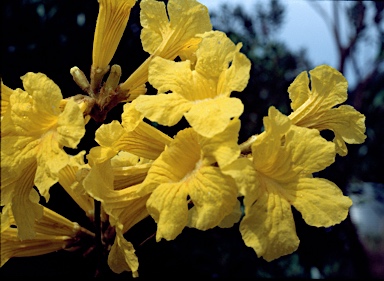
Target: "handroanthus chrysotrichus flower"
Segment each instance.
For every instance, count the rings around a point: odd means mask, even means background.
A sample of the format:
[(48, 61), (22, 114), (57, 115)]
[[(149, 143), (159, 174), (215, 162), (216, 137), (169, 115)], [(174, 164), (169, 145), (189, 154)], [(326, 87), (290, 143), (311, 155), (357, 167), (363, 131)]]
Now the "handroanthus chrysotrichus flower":
[(143, 28), (141, 32), (141, 38), (143, 50), (149, 53), (150, 57), (123, 83), (119, 85), (121, 89), (130, 92), (148, 81), (148, 67), (153, 58), (158, 56), (167, 59), (173, 60), (178, 56), (182, 57), (195, 51), (198, 44), (201, 40), (197, 35), (212, 30), (208, 9), (203, 5), (195, 0), (183, 0), (185, 1), (171, 0), (166, 4), (160, 1), (150, 0), (142, 0), (140, 3), (141, 12), (140, 13), (140, 20)]
[(345, 156), (348, 151), (345, 143), (354, 144), (359, 144), (364, 142), (365, 138), (365, 116), (349, 105), (342, 105), (335, 107), (347, 100), (347, 81), (341, 73), (335, 69), (327, 65), (321, 65), (309, 71), (310, 81), (308, 77), (308, 73), (304, 71), (297, 76), (288, 89), (290, 99), (291, 99), (291, 107), (293, 111), (289, 117), (295, 125), (322, 130), (332, 130), (335, 136), (333, 141), (336, 146), (336, 151), (340, 156)]
[(173, 126), (184, 116), (196, 132), (206, 137), (211, 137), (225, 130), (232, 118), (240, 116), (244, 107), (240, 99), (230, 97), (231, 92), (244, 90), (249, 80), (250, 62), (244, 54), (240, 53), (241, 43), (235, 45), (223, 32), (213, 31), (203, 34), (203, 39), (196, 52), (196, 65), (192, 65), (190, 60), (175, 62), (158, 57), (152, 60), (149, 70), (149, 81), (158, 91), (158, 95), (139, 96), (134, 107), (150, 120), (169, 126)]
[(58, 181), (60, 170), (66, 166), (70, 159), (63, 147), (75, 148), (85, 132), (83, 114), (77, 103), (71, 99), (66, 102), (63, 109), (61, 105), (63, 98), (59, 87), (43, 73), (27, 73), (22, 79), (25, 90), (19, 89), (14, 90), (10, 96), (7, 110), (1, 122), (1, 205), (11, 205), (13, 214), (18, 228), (19, 237), (23, 239), (32, 238), (34, 234), (33, 226), (34, 220), (42, 215), (42, 210), (32, 186), (36, 186), (40, 194), (48, 201), (50, 187)]
[(328, 227), (339, 223), (347, 217), (349, 208), (352, 204), (351, 200), (342, 194), (341, 190), (332, 182), (322, 178), (313, 178), (313, 173), (320, 171), (333, 163), (336, 155), (334, 143), (327, 141), (321, 137), (318, 130), (300, 127), (293, 125), (291, 120), (271, 106), (268, 117), (264, 118), (265, 132), (257, 137), (252, 146), (252, 153), (250, 158), (240, 158), (227, 167), (225, 173), (234, 177), (238, 183), (240, 192), (244, 197), (245, 214), (240, 225), (240, 231), (246, 245), (253, 248), (258, 256), (270, 261), (293, 252), (298, 248), (299, 242), (295, 229), (295, 225), (291, 208), (292, 206), (300, 212), (305, 222), (309, 225), (319, 227)]
[[(157, 223), (156, 241), (163, 239), (171, 240), (177, 237), (186, 226), (204, 230), (218, 226), (227, 216), (231, 215), (237, 204), (238, 189), (233, 179), (221, 172), (221, 167), (226, 166), (237, 158), (240, 152), (237, 146), (237, 136), (240, 126), (239, 119), (234, 119), (224, 131), (212, 138), (205, 138), (195, 132), (193, 128), (188, 128), (178, 132), (174, 139), (165, 150), (152, 164), (145, 179), (138, 189), (138, 194), (142, 196), (151, 193), (146, 205), (149, 213)], [(192, 208), (188, 209), (189, 204)]]

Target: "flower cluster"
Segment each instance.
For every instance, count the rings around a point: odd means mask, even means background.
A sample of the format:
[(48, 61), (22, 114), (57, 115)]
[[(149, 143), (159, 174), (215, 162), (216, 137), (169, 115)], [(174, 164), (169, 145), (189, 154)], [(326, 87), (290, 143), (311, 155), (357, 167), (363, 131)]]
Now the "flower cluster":
[[(250, 137), (245, 143), (239, 144), (240, 117), (244, 109), (241, 100), (231, 96), (232, 91), (242, 92), (248, 84), (251, 62), (241, 51), (242, 44), (235, 44), (222, 32), (212, 30), (207, 7), (194, 0), (169, 0), (167, 4), (153, 0), (140, 1), (141, 39), (143, 48), (150, 56), (126, 80), (120, 83), (121, 69), (119, 65), (109, 65), (121, 38), (135, 0), (99, 0), (99, 12), (95, 31), (90, 81), (79, 68), (73, 67), (70, 71), (75, 81), (85, 93), (64, 99), (58, 86), (43, 73), (28, 73), (21, 77), (24, 89), (11, 89), (1, 83), (1, 202), (2, 210), (1, 233), (1, 266), (11, 257), (38, 255), (62, 249), (71, 249), (83, 240), (99, 236), (39, 204), (41, 195), (48, 201), (50, 187), (59, 183), (92, 221), (101, 222), (109, 253), (108, 264), (114, 272), (132, 271), (133, 276), (138, 276), (139, 263), (133, 245), (123, 237), (134, 225), (150, 215), (157, 224), (156, 241), (174, 239), (187, 227), (205, 230), (216, 227), (230, 227), (239, 222), (241, 235), (246, 245), (253, 248), (258, 256), (270, 261), (295, 251), (299, 245), (291, 208), (298, 210), (307, 224), (316, 227), (329, 227), (346, 219), (351, 202), (334, 183), (313, 175), (334, 163), (336, 155), (347, 156), (346, 144), (359, 144), (365, 141), (365, 117), (349, 105), (339, 105), (347, 100), (347, 82), (341, 73), (326, 64), (299, 74), (288, 89), (292, 111), (287, 117), (272, 106), (264, 120), (264, 131)], [(101, 125), (96, 132), (97, 146), (72, 156), (63, 147), (76, 148), (85, 133), (88, 120), (104, 121), (108, 111), (120, 103), (124, 103), (121, 120)], [(189, 126), (170, 137), (153, 125), (174, 126), (184, 117)], [(319, 132), (323, 130), (332, 130), (335, 138), (328, 142)], [(145, 95), (147, 82), (158, 91), (156, 95)], [(95, 204), (101, 204), (101, 212), (95, 212)]]

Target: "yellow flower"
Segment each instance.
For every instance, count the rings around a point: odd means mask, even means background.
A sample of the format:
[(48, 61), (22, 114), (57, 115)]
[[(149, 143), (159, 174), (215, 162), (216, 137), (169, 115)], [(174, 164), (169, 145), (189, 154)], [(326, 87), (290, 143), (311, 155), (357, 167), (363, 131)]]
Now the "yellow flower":
[(142, 27), (141, 38), (143, 49), (151, 55), (124, 83), (120, 84), (121, 89), (127, 91), (131, 91), (147, 82), (148, 74), (148, 66), (152, 59), (157, 56), (172, 60), (178, 56), (195, 49), (201, 39), (196, 36), (212, 29), (208, 10), (205, 6), (194, 0), (169, 0), (166, 8), (164, 2), (152, 0), (142, 0), (140, 4), (141, 9), (140, 18)]
[(108, 215), (112, 217), (121, 224), (123, 233), (127, 231), (135, 224), (140, 221), (148, 215), (145, 206), (148, 196), (141, 197), (136, 193), (138, 186), (144, 179), (150, 167), (150, 163), (142, 163), (138, 161), (134, 164), (129, 162), (127, 155), (134, 156), (125, 152), (120, 154), (104, 162), (93, 165), (90, 171), (84, 179), (83, 184), (85, 189), (92, 197), (101, 202), (103, 208)]
[[(91, 91), (95, 93), (98, 92), (98, 89), (104, 76), (109, 69), (109, 64), (114, 54), (121, 39), (129, 18), (131, 9), (135, 4), (137, 0), (98, 0), (99, 4), (99, 10), (94, 37), (92, 58), (91, 75)], [(121, 70), (116, 83), (117, 84), (121, 74)], [(113, 73), (110, 77), (114, 77)]]
[(112, 158), (100, 163), (91, 164), (92, 167), (83, 182), (84, 187), (92, 197), (101, 202), (104, 211), (109, 215), (109, 219), (116, 232), (116, 236), (108, 257), (108, 263), (112, 271), (116, 273), (120, 273), (124, 271), (132, 271), (132, 276), (137, 277), (138, 261), (132, 244), (124, 239), (123, 234), (128, 231), (131, 227), (148, 216), (146, 208), (146, 202), (149, 196), (140, 196), (136, 193), (138, 186), (142, 181), (146, 175), (151, 163), (126, 152), (122, 152)]
[(240, 230), (245, 244), (254, 249), (258, 256), (270, 261), (284, 255), (290, 254), (298, 248), (299, 242), (296, 232), (291, 206), (298, 210), (307, 224), (318, 227), (328, 227), (341, 222), (346, 218), (352, 202), (349, 198), (343, 195), (341, 191), (334, 183), (322, 178), (313, 178), (312, 174), (325, 168), (335, 161), (335, 145), (321, 137), (318, 130), (305, 128), (292, 125), (288, 118), (272, 107), (269, 110), (269, 116), (264, 118), (265, 133), (259, 136), (252, 145), (252, 158), (241, 158), (232, 163), (224, 172), (234, 177), (237, 181), (240, 191), (244, 196), (245, 215), (240, 223)]
[(63, 149), (64, 146), (72, 148), (76, 147), (85, 132), (83, 115), (78, 105), (73, 100), (69, 100), (62, 111), (60, 107), (62, 97), (59, 87), (51, 80), (42, 73), (28, 73), (22, 77), (25, 90), (15, 89), (10, 97), (8, 108), (1, 122), (1, 205), (12, 204), (12, 209), (18, 228), (20, 238), (25, 239), (33, 237), (34, 233), (32, 226), (35, 218), (41, 215), (41, 207), (37, 205), (38, 199), (29, 197), (34, 183), (42, 196), (49, 200), (49, 188), (59, 180), (58, 172), (68, 164), (69, 157)]
[(104, 73), (108, 70), (108, 66), (116, 50), (127, 24), (130, 14), (131, 9), (135, 4), (137, 0), (98, 0), (99, 4), (99, 10), (94, 37), (92, 60), (93, 58), (92, 68)]
[(76, 240), (76, 236), (81, 233), (85, 233), (87, 235), (94, 236), (92, 233), (82, 228), (76, 223), (72, 222), (58, 214), (47, 208), (42, 206), (42, 216), (39, 220), (35, 220), (32, 228), (36, 231), (36, 235), (34, 238), (26, 240), (20, 240), (17, 236), (17, 228), (15, 228), (15, 220), (10, 209), (7, 206), (3, 208), (1, 215), (1, 268), (11, 257), (25, 257), (41, 255), (53, 252), (70, 247)]
[[(135, 108), (150, 120), (169, 126), (173, 126), (184, 116), (196, 132), (206, 137), (211, 137), (218, 133), (223, 132), (232, 118), (240, 116), (243, 111), (243, 105), (239, 99), (230, 97), (231, 91), (241, 91), (246, 87), (249, 78), (250, 62), (245, 55), (239, 52), (242, 44), (235, 45), (224, 33), (217, 31), (206, 33), (196, 53), (197, 59), (195, 69), (191, 67), (190, 61), (174, 62), (157, 57), (152, 61), (149, 71), (149, 82), (160, 92), (156, 95), (137, 97)], [(166, 94), (167, 90), (172, 92)]]
[[(218, 147), (222, 147), (223, 153), (228, 146), (228, 154), (221, 159), (219, 164), (226, 165), (232, 161), (232, 157), (238, 158), (239, 153), (234, 153), (229, 147), (233, 146), (233, 140), (230, 136), (237, 135), (240, 125), (238, 120), (234, 120), (225, 132), (212, 139), (208, 139), (199, 135), (191, 128), (184, 129), (177, 134), (175, 138), (162, 154), (153, 162), (146, 178), (139, 188), (137, 192), (143, 196), (152, 192), (147, 202), (147, 210), (157, 223), (156, 241), (164, 239), (171, 240), (181, 233), (185, 226), (193, 227), (201, 230), (205, 230), (219, 225), (224, 218), (231, 214), (236, 206), (238, 190), (234, 181), (231, 177), (223, 174), (217, 164), (218, 160)], [(193, 204), (192, 208), (188, 211), (188, 204)]]
[(311, 88), (309, 88), (309, 80), (307, 72), (301, 72), (293, 82), (288, 89), (290, 99), (292, 100), (291, 107), (293, 110), (289, 117), (295, 125), (322, 130), (333, 130), (335, 137), (333, 141), (336, 145), (336, 151), (339, 155), (344, 156), (348, 153), (345, 143), (354, 144), (358, 144), (363, 143), (366, 137), (364, 133), (365, 131), (365, 116), (357, 111), (352, 106), (346, 105), (342, 105), (336, 108), (333, 107), (347, 101), (347, 82), (341, 73), (329, 66), (325, 65), (321, 65), (310, 71), (310, 82)]
[(141, 120), (133, 130), (127, 129), (124, 126), (127, 123), (123, 121), (123, 125), (121, 125), (116, 119), (109, 124), (104, 124), (97, 129), (95, 139), (101, 146), (93, 147), (87, 157), (91, 161), (95, 163), (101, 163), (113, 157), (120, 151), (124, 151), (149, 159), (153, 159), (157, 158), (167, 145), (171, 142), (172, 138), (171, 138), (159, 130)]

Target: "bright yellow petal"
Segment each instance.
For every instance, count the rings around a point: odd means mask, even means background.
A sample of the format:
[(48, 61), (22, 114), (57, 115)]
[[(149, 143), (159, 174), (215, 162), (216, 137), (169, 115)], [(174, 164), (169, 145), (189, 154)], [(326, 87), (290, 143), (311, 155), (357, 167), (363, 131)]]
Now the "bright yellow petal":
[(57, 141), (63, 146), (73, 148), (75, 149), (84, 135), (85, 133), (85, 125), (83, 116), (81, 111), (76, 102), (72, 99), (68, 100), (64, 109), (62, 113), (58, 116), (57, 125), (57, 130), (58, 136)]
[(13, 92), (13, 90), (5, 85), (4, 85), (2, 81), (1, 82), (1, 117), (3, 117), (8, 107), (9, 101), (10, 101), (10, 97)]
[(162, 125), (168, 126), (172, 126), (177, 124), (182, 118), (185, 112), (191, 109), (192, 103), (188, 101), (182, 97), (178, 95), (172, 94), (159, 94), (155, 96), (140, 96), (137, 100), (136, 109), (144, 115), (145, 117), (154, 122), (157, 122)]
[(139, 124), (139, 123), (143, 121), (144, 115), (136, 109), (136, 100), (134, 100), (130, 103), (128, 103), (124, 104), (123, 108), (123, 112), (121, 116), (122, 120), (122, 124), (125, 129), (129, 131), (133, 131)]
[[(114, 177), (114, 189), (118, 190), (134, 185), (141, 183), (145, 178), (153, 162), (136, 156), (127, 152), (121, 151), (120, 153), (111, 159)], [(129, 161), (127, 158), (131, 159), (132, 161)], [(133, 161), (133, 157), (135, 160), (137, 161)]]
[(163, 39), (163, 34), (167, 33), (169, 29), (169, 21), (166, 10), (165, 3), (157, 1), (141, 1), (140, 6), (141, 10), (140, 14), (140, 18), (141, 24), (143, 28), (141, 32), (141, 38), (143, 49), (150, 54), (154, 53), (158, 46), (162, 43)]
[(239, 117), (242, 113), (244, 109), (244, 106), (240, 100), (236, 98), (229, 98), (224, 96), (220, 96), (214, 99), (207, 99), (200, 102), (194, 104), (190, 110), (186, 113), (184, 115), (187, 120), (192, 127), (201, 135), (209, 138), (214, 136), (219, 133), (223, 132), (229, 124), (231, 119), (235, 117)]
[(191, 100), (195, 93), (193, 93), (194, 86), (193, 75), (191, 67), (190, 61), (175, 62), (165, 59), (159, 57), (155, 57), (150, 64), (148, 82), (154, 87), (161, 93), (171, 91), (175, 93), (182, 94), (187, 100)]
[(58, 144), (54, 133), (47, 133), (44, 137), (39, 144), (40, 151), (39, 149), (37, 156), (37, 164), (38, 162), (34, 184), (38, 187), (40, 194), (46, 198), (46, 200), (49, 200), (49, 188), (56, 183), (59, 179), (59, 171), (67, 165), (69, 161), (69, 157), (63, 149)]
[(326, 112), (322, 118), (321, 123), (317, 126), (319, 130), (325, 129), (329, 129), (333, 131), (335, 135), (334, 143), (336, 144), (336, 149), (337, 153), (344, 157), (347, 153), (347, 149), (345, 143), (354, 144), (359, 144), (364, 142), (366, 138), (365, 131), (365, 116), (356, 110), (352, 106), (346, 105), (342, 105), (337, 108), (334, 108)]
[(197, 60), (195, 70), (201, 74), (209, 79), (215, 79), (219, 77), (224, 70), (228, 69), (229, 64), (233, 59), (234, 55), (239, 51), (235, 44), (228, 38), (224, 32), (218, 31), (209, 31), (211, 32), (204, 33), (202, 42), (199, 45), (199, 47), (196, 52)]
[(339, 223), (347, 218), (349, 208), (352, 204), (351, 198), (343, 196), (342, 192), (334, 183), (324, 179), (318, 178), (301, 178), (291, 191), (289, 185), (287, 188), (294, 198), (292, 205), (301, 213), (303, 218), (308, 225), (319, 227), (329, 227)]
[(298, 75), (297, 76), (291, 84), (288, 89), (289, 97), (291, 100), (291, 108), (295, 111), (307, 101), (311, 95), (309, 85), (309, 79), (308, 74), (305, 70)]
[(222, 73), (219, 79), (218, 83), (218, 87), (217, 91), (228, 96), (234, 91), (240, 92), (244, 90), (248, 83), (250, 76), (250, 70), (251, 64), (248, 58), (244, 54), (240, 53), (236, 53), (234, 56), (230, 67)]
[(205, 167), (203, 166), (194, 172), (184, 183), (186, 189), (195, 207), (190, 210), (190, 217), (189, 226), (202, 230), (206, 230), (219, 225), (222, 220), (231, 213), (236, 204), (238, 191), (234, 180), (230, 177), (223, 174), (219, 168), (215, 167)]
[(259, 195), (259, 190), (256, 183), (258, 182), (257, 175), (251, 160), (247, 158), (239, 158), (230, 164), (221, 169), (223, 173), (232, 177), (235, 181), (238, 187), (240, 195), (244, 196), (244, 203), (247, 205), (251, 204), (256, 201), (256, 200)]
[(160, 241), (163, 237), (167, 240), (173, 240), (180, 234), (188, 222), (188, 211), (187, 196), (188, 194), (184, 184), (181, 182), (179, 183), (164, 183), (159, 185), (149, 198), (147, 202), (147, 209), (150, 214), (157, 223), (156, 241)]
[[(218, 134), (211, 138), (201, 137), (199, 141), (203, 151), (204, 157), (210, 159), (209, 163), (213, 163), (217, 162), (220, 168), (222, 168), (227, 165), (234, 161), (239, 157), (240, 153), (240, 149), (238, 143), (238, 136), (240, 128), (240, 120), (236, 118), (236, 119), (231, 120), (227, 128), (222, 132)], [(212, 157), (212, 159), (208, 158)]]
[(218, 226), (221, 228), (230, 228), (234, 226), (234, 224), (238, 223), (240, 221), (242, 214), (242, 212), (240, 202), (238, 199), (232, 211), (229, 215), (225, 216), (223, 220), (220, 222)]
[(18, 237), (21, 239), (19, 240), (32, 239), (36, 234), (34, 227), (35, 220), (41, 218), (43, 214), (43, 210), (42, 206), (38, 204), (40, 199), (40, 197), (36, 191), (32, 187), (30, 179), (31, 177), (26, 178), (28, 179), (19, 180), (18, 183), (23, 184), (23, 189), (19, 185), (17, 188), (17, 194), (13, 195), (12, 206), (12, 211), (15, 218), (16, 223), (18, 230)]
[(94, 200), (86, 192), (82, 185), (82, 182), (80, 178), (77, 174), (78, 172), (81, 173), (82, 169), (90, 169), (89, 165), (84, 163), (84, 159), (85, 151), (80, 151), (76, 156), (70, 156), (69, 162), (66, 167), (65, 167), (59, 171), (59, 183), (64, 189), (79, 206), (79, 207), (83, 209), (85, 213), (89, 216), (94, 213)]
[(197, 56), (196, 71), (208, 79), (214, 79), (218, 80), (218, 88), (216, 92), (229, 96), (232, 91), (243, 91), (248, 82), (251, 64), (249, 60), (245, 55), (240, 53), (241, 44), (235, 45), (223, 32), (217, 31), (212, 31), (204, 34), (202, 42), (201, 42), (197, 51)]
[(99, 12), (97, 20), (93, 45), (93, 52), (92, 56), (93, 62), (93, 67), (95, 68), (105, 69), (110, 62), (116, 50), (127, 24), (131, 9), (135, 4), (136, 0), (99, 0)]
[(259, 257), (263, 257), (266, 261), (271, 261), (280, 257), (291, 253), (298, 249), (299, 240), (296, 234), (295, 225), (291, 209), (291, 205), (277, 193), (271, 192), (269, 193), (263, 193), (253, 205), (247, 207), (245, 215), (240, 224), (240, 230), (243, 239), (246, 245), (253, 248)]
[(92, 148), (89, 157), (95, 163), (101, 163), (117, 154), (120, 151), (126, 151), (141, 157), (149, 159), (153, 159), (157, 158), (164, 148), (172, 139), (161, 131), (143, 121), (140, 122), (133, 131), (125, 130), (118, 121), (114, 120), (109, 124), (103, 124), (96, 132), (96, 141), (102, 146), (99, 148)]
[(120, 225), (115, 226), (116, 231), (116, 235), (114, 244), (113, 244), (108, 256), (108, 264), (112, 271), (119, 274), (125, 271), (132, 271), (132, 277), (138, 277), (138, 268), (139, 264), (138, 259), (135, 253), (135, 250), (132, 244), (125, 239)]
[(141, 37), (143, 49), (151, 54), (155, 54), (165, 58), (173, 59), (177, 56), (178, 52), (190, 46), (199, 42), (196, 38), (196, 34), (203, 33), (212, 29), (208, 11), (205, 6), (194, 0), (187, 0), (182, 2), (174, 0), (169, 0), (166, 12), (164, 3), (149, 0), (143, 0), (140, 4), (141, 9), (140, 20), (143, 27)]

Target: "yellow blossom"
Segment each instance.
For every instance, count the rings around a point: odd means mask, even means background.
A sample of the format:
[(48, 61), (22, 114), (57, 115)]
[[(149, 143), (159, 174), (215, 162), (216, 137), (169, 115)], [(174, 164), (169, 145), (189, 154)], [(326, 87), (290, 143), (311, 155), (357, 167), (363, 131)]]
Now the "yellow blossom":
[(205, 6), (194, 0), (169, 0), (166, 8), (164, 2), (152, 0), (142, 0), (140, 4), (141, 9), (140, 18), (141, 24), (143, 28), (141, 32), (141, 38), (143, 49), (151, 55), (124, 83), (120, 84), (121, 89), (127, 91), (131, 91), (147, 82), (149, 64), (154, 57), (158, 56), (172, 60), (190, 50), (195, 50), (197, 45), (202, 40), (195, 35), (201, 34), (212, 29), (208, 10)]
[[(123, 232), (127, 231), (135, 224), (140, 221), (148, 215), (145, 206), (148, 196), (141, 197), (136, 193), (138, 186), (143, 180), (143, 174), (146, 175), (150, 166), (145, 163), (143, 164), (139, 163), (132, 165), (129, 163), (125, 163), (124, 169), (126, 172), (123, 176), (121, 173), (121, 167), (111, 166), (116, 162), (109, 160), (93, 165), (83, 182), (85, 190), (94, 198), (101, 202), (103, 208), (107, 214), (123, 225)], [(120, 154), (111, 159), (120, 158), (126, 158)], [(126, 180), (126, 185), (123, 184), (124, 177)]]
[[(180, 131), (166, 149), (152, 164), (144, 181), (138, 189), (138, 194), (143, 196), (152, 192), (147, 202), (147, 210), (157, 223), (156, 241), (164, 239), (171, 240), (181, 233), (185, 226), (193, 227), (201, 230), (205, 230), (219, 225), (225, 217), (231, 214), (236, 206), (238, 190), (233, 179), (223, 174), (217, 164), (217, 147), (232, 147), (233, 139), (224, 135), (237, 135), (240, 125), (238, 120), (234, 120), (232, 124), (228, 127), (228, 131), (224, 131), (221, 136), (213, 139), (208, 139), (198, 135), (191, 127)], [(232, 161), (232, 152), (237, 156), (232, 150), (231, 155), (220, 160), (222, 165), (226, 165)], [(192, 208), (188, 211), (188, 204), (193, 204)]]
[(76, 240), (75, 237), (81, 233), (88, 235), (92, 238), (94, 235), (74, 222), (72, 222), (60, 215), (47, 208), (42, 206), (42, 216), (39, 220), (35, 220), (32, 227), (36, 231), (36, 235), (34, 238), (25, 240), (20, 240), (17, 235), (17, 230), (14, 217), (11, 210), (7, 206), (3, 208), (1, 215), (1, 263), (0, 267), (4, 265), (11, 257), (24, 257), (42, 255), (71, 247)]
[(138, 125), (133, 131), (126, 130), (116, 119), (109, 124), (104, 124), (97, 129), (95, 139), (101, 146), (93, 147), (87, 157), (91, 161), (95, 163), (101, 163), (113, 157), (120, 151), (126, 151), (145, 158), (152, 159), (156, 159), (164, 149), (166, 145), (170, 143), (171, 138), (154, 127), (142, 121)]
[(224, 172), (235, 178), (244, 197), (245, 214), (240, 225), (241, 234), (246, 245), (253, 248), (258, 256), (270, 261), (284, 255), (290, 254), (298, 248), (299, 242), (296, 232), (291, 206), (298, 210), (307, 224), (318, 227), (328, 227), (341, 222), (347, 217), (349, 208), (353, 202), (347, 197), (343, 195), (341, 191), (334, 183), (322, 178), (315, 178), (311, 175), (325, 168), (335, 161), (335, 145), (321, 137), (318, 130), (305, 128), (292, 125), (288, 118), (271, 106), (268, 117), (264, 117), (265, 133), (259, 136), (252, 145), (252, 158), (241, 158), (232, 163)]
[[(196, 54), (197, 60), (196, 65), (193, 69), (189, 60), (181, 62), (174, 62), (157, 57), (152, 61), (149, 71), (149, 81), (158, 91), (158, 95), (139, 96), (136, 101), (135, 108), (150, 120), (169, 126), (173, 126), (184, 116), (196, 132), (206, 137), (211, 137), (225, 130), (232, 118), (240, 116), (243, 111), (243, 104), (239, 99), (230, 97), (231, 91), (241, 91), (246, 87), (249, 78), (250, 62), (245, 55), (239, 52), (242, 44), (235, 45), (223, 32), (213, 31), (204, 35)], [(172, 92), (166, 94), (167, 90)]]
[(321, 65), (309, 71), (310, 77), (310, 82), (307, 72), (300, 73), (293, 82), (288, 89), (290, 99), (291, 99), (291, 107), (293, 110), (289, 117), (295, 125), (322, 130), (332, 130), (335, 136), (333, 140), (336, 146), (336, 152), (342, 156), (347, 155), (347, 148), (345, 143), (354, 144), (358, 144), (363, 143), (366, 137), (364, 133), (365, 131), (365, 116), (348, 105), (342, 105), (337, 108), (333, 107), (347, 101), (347, 82), (343, 75), (335, 69), (327, 65)]
[(123, 234), (128, 231), (131, 227), (148, 216), (146, 204), (149, 195), (143, 196), (139, 196), (136, 192), (139, 185), (146, 175), (151, 163), (126, 152), (122, 152), (112, 158), (100, 163), (91, 162), (92, 167), (88, 174), (83, 181), (84, 187), (91, 196), (100, 202), (104, 210), (109, 216), (109, 221), (116, 231), (116, 236), (108, 257), (108, 263), (110, 267), (114, 272), (119, 273), (123, 271), (132, 271), (133, 276), (137, 278), (138, 262), (133, 245), (124, 239)]
[[(92, 63), (92, 67), (91, 76), (96, 75), (102, 77), (109, 69), (109, 64), (116, 50), (127, 24), (131, 9), (135, 4), (137, 0), (98, 0), (99, 4), (99, 12), (96, 24), (93, 46)], [(101, 80), (97, 79), (97, 84)]]
[(76, 147), (85, 132), (83, 115), (78, 105), (73, 100), (69, 100), (62, 111), (60, 107), (62, 96), (59, 88), (55, 83), (42, 73), (28, 73), (22, 77), (25, 91), (18, 89), (14, 90), (10, 98), (8, 108), (1, 122), (1, 205), (12, 205), (12, 211), (17, 224), (20, 238), (25, 239), (33, 237), (34, 233), (31, 227), (35, 218), (41, 216), (41, 207), (37, 205), (38, 197), (30, 195), (33, 185), (37, 187), (41, 195), (49, 200), (49, 188), (59, 180), (58, 172), (68, 164), (69, 157), (63, 149), (64, 146), (72, 148)]

